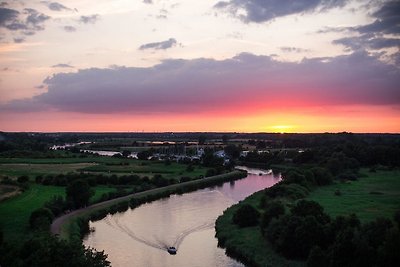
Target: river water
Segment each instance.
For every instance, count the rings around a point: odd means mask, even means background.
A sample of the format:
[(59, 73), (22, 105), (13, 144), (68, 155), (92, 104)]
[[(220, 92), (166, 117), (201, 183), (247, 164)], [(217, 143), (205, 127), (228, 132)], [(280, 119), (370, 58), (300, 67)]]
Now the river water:
[[(90, 223), (90, 227), (94, 228), (94, 232), (90, 233), (83, 241), (84, 245), (92, 247), (98, 250), (104, 250), (108, 255), (108, 259), (114, 267), (125, 266), (154, 267), (208, 267), (212, 266), (231, 267), (244, 266), (235, 260), (225, 255), (224, 249), (218, 248), (214, 228), (217, 217), (222, 214), (225, 209), (255, 192), (271, 186), (280, 181), (280, 175), (274, 175), (270, 171), (240, 167), (248, 171), (248, 176), (240, 180), (225, 183), (221, 186), (204, 189), (181, 195), (173, 195), (168, 198), (155, 201), (125, 212), (107, 216), (102, 220)], [(165, 250), (170, 246), (174, 246), (178, 250), (176, 255), (171, 255)]]

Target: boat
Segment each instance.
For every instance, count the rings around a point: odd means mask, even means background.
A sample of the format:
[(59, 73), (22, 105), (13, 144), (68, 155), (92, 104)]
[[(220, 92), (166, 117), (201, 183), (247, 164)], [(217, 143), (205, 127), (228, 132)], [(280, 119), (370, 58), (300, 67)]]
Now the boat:
[(167, 250), (169, 254), (174, 255), (177, 253), (177, 249), (174, 247), (169, 247)]

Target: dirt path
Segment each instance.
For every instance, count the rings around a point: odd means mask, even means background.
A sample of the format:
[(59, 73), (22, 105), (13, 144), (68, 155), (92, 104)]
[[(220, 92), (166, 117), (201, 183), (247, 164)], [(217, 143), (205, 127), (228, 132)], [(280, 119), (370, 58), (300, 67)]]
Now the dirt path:
[(113, 199), (97, 203), (71, 212), (61, 216), (57, 218), (52, 222), (50, 230), (52, 234), (57, 235), (61, 234), (62, 227), (68, 220), (72, 218), (94, 210), (103, 208), (107, 207), (124, 200), (128, 200), (134, 197), (139, 197), (144, 196), (150, 194), (156, 193), (171, 189), (176, 189), (186, 185), (198, 183), (202, 183), (202, 181), (215, 180), (237, 172), (237, 170), (228, 174), (224, 174), (205, 178), (198, 180), (190, 181), (158, 188), (153, 189), (141, 192), (131, 194)]

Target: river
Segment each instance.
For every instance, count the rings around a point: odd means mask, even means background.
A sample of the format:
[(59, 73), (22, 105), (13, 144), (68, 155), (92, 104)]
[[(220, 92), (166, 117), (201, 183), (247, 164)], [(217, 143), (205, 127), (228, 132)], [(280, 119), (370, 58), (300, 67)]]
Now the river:
[[(275, 175), (270, 171), (243, 167), (239, 168), (248, 170), (248, 176), (240, 180), (225, 183), (221, 186), (204, 189), (181, 195), (173, 195), (168, 198), (155, 201), (121, 213), (110, 215), (99, 221), (89, 223), (94, 231), (84, 238), (83, 244), (99, 250), (104, 250), (113, 267), (128, 266), (151, 267), (188, 267), (207, 267), (211, 266), (232, 267), (244, 266), (235, 260), (225, 255), (224, 249), (218, 248), (214, 227), (216, 218), (227, 208), (257, 191), (271, 186), (280, 181), (280, 175)], [(174, 246), (178, 250), (176, 255), (169, 255), (165, 248), (170, 246)]]

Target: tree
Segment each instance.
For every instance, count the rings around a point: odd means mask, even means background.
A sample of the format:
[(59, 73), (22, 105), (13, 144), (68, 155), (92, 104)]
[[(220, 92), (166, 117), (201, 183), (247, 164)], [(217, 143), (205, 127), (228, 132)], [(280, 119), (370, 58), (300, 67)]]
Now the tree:
[(224, 149), (225, 153), (232, 159), (236, 159), (239, 158), (241, 151), (241, 147), (233, 145), (226, 145)]
[(25, 175), (18, 177), (17, 180), (19, 183), (25, 183), (29, 181), (29, 177)]
[(51, 223), (54, 218), (54, 216), (50, 209), (46, 208), (40, 208), (38, 209), (33, 211), (30, 216), (29, 221), (30, 227), (33, 229), (40, 229), (44, 230), (49, 227)]
[(86, 206), (89, 202), (90, 196), (94, 195), (94, 191), (90, 188), (89, 184), (84, 180), (79, 179), (74, 181), (68, 186), (67, 185), (66, 191), (67, 201), (71, 202), (74, 208), (78, 208)]
[(323, 224), (328, 223), (330, 219), (328, 215), (325, 214), (322, 206), (318, 203), (314, 201), (301, 200), (297, 202), (297, 204), (291, 209), (291, 213), (294, 215), (302, 217), (310, 216), (314, 216), (317, 220), (318, 222)]
[(198, 144), (200, 145), (204, 145), (207, 138), (205, 135), (200, 135), (198, 138)]
[[(20, 257), (22, 261), (22, 266), (41, 267), (59, 266), (60, 267), (78, 267), (82, 266), (91, 267), (103, 267), (110, 266), (110, 262), (107, 259), (107, 255), (103, 252), (98, 252), (90, 248), (86, 248), (78, 242), (69, 242), (50, 235), (42, 235), (34, 237), (23, 244), (19, 252)], [(15, 262), (14, 264), (10, 264), (10, 266), (15, 266)]]
[(233, 216), (233, 222), (239, 226), (240, 227), (246, 227), (253, 226), (257, 225), (259, 220), (260, 214), (254, 207), (248, 204), (244, 204), (239, 207), (236, 211)]
[(277, 218), (285, 213), (285, 208), (281, 201), (272, 201), (266, 203), (265, 211), (262, 217), (261, 226), (263, 232), (273, 218)]
[(229, 136), (225, 134), (221, 136), (223, 137), (221, 138), (223, 143), (223, 144), (227, 144), (228, 140), (229, 140)]
[(328, 266), (327, 256), (325, 252), (318, 246), (316, 246), (311, 249), (311, 250), (307, 260), (307, 266), (310, 267), (315, 267)]
[(149, 157), (153, 155), (153, 153), (149, 150), (145, 150), (140, 152), (137, 154), (138, 159), (141, 160), (148, 160)]
[(131, 155), (131, 152), (128, 150), (123, 150), (121, 154), (122, 154), (123, 157), (127, 157)]

